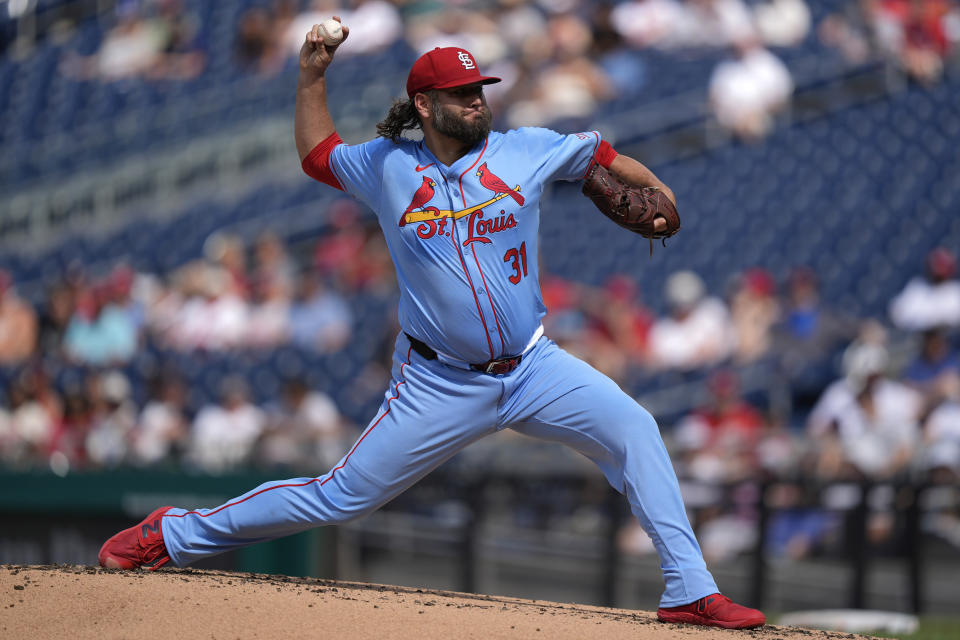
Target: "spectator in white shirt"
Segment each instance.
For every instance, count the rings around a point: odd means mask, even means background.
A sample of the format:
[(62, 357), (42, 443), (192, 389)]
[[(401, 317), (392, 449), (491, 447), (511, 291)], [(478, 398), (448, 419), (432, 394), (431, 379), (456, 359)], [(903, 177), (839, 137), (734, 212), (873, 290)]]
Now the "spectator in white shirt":
[(265, 416), (261, 410), (249, 402), (247, 387), (242, 380), (232, 378), (224, 381), (221, 396), (221, 404), (205, 406), (197, 415), (193, 427), (189, 455), (189, 459), (204, 471), (217, 474), (236, 468), (249, 460), (254, 445), (265, 426)]
[(345, 454), (354, 434), (346, 427), (346, 423), (332, 399), (324, 393), (311, 390), (302, 380), (296, 379), (285, 384), (282, 404), (273, 411), (269, 426), (258, 445), (257, 456), (259, 461), (267, 466), (310, 468), (330, 468)]
[(737, 42), (734, 48), (735, 58), (720, 63), (714, 71), (709, 82), (709, 101), (719, 124), (740, 138), (749, 141), (762, 139), (772, 128), (774, 115), (785, 107), (793, 91), (793, 82), (789, 71), (782, 61), (767, 50), (754, 37), (747, 37)]
[(189, 423), (184, 411), (185, 403), (185, 389), (178, 380), (161, 380), (156, 383), (157, 388), (154, 398), (145, 405), (140, 415), (138, 426), (133, 439), (133, 457), (136, 462), (146, 465), (157, 464), (171, 459), (173, 455), (185, 448), (189, 432)]
[(862, 339), (853, 343), (844, 354), (845, 377), (828, 386), (808, 418), (807, 430), (817, 443), (817, 471), (821, 476), (848, 479), (889, 477), (905, 470), (911, 461), (920, 440), (919, 420), (923, 407), (923, 396), (910, 388), (887, 377), (888, 355), (885, 345), (875, 341)]
[(909, 281), (903, 290), (890, 302), (890, 315), (893, 322), (898, 328), (911, 331), (922, 331), (940, 326), (947, 327), (960, 327), (960, 282), (956, 278), (956, 257), (946, 248), (938, 248), (928, 253), (925, 277), (915, 277)]
[(951, 372), (940, 380), (938, 385), (942, 400), (930, 413), (924, 424), (924, 433), (923, 452), (920, 460), (922, 468), (930, 472), (934, 480), (955, 483), (960, 479), (960, 374)]
[(671, 310), (671, 316), (659, 319), (654, 325), (650, 335), (650, 348), (652, 364), (656, 367), (666, 369), (690, 370), (719, 363), (729, 357), (734, 347), (735, 338), (728, 309), (721, 300), (706, 295), (704, 283), (694, 272), (682, 271), (671, 275), (666, 282), (666, 298)]

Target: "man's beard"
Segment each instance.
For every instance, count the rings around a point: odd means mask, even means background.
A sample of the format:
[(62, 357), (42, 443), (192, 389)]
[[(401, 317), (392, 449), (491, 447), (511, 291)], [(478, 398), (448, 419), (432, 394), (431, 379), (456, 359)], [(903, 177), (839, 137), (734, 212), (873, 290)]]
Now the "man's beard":
[(492, 121), (492, 113), (485, 103), (480, 110), (481, 117), (470, 122), (464, 117), (452, 112), (435, 100), (432, 104), (433, 127), (437, 132), (461, 142), (471, 147), (488, 137)]

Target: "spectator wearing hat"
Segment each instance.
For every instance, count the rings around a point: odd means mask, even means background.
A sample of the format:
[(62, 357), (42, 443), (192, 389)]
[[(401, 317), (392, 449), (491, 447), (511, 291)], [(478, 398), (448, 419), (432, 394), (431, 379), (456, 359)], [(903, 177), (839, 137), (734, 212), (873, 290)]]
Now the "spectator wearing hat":
[(890, 302), (890, 315), (893, 322), (898, 328), (911, 331), (922, 331), (940, 326), (956, 328), (960, 325), (960, 282), (956, 278), (956, 258), (952, 252), (943, 247), (932, 250), (927, 256), (925, 277), (913, 277), (901, 292)]

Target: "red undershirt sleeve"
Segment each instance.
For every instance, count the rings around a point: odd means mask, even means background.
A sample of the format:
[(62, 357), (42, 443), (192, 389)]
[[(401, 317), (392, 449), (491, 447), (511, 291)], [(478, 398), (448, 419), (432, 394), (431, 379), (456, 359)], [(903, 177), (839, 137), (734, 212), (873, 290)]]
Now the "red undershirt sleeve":
[(595, 160), (602, 166), (607, 169), (609, 169), (611, 164), (618, 154), (607, 141), (601, 140), (594, 155)]
[(331, 166), (331, 155), (334, 148), (343, 142), (339, 135), (334, 132), (315, 146), (302, 162), (302, 168), (305, 173), (316, 180), (343, 191), (345, 190), (334, 173)]

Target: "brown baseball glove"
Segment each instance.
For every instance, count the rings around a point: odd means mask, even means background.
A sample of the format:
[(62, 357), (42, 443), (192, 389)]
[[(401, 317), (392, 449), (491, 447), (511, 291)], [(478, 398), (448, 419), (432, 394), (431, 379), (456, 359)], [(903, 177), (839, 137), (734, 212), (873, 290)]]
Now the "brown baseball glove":
[[(598, 209), (617, 224), (646, 238), (652, 239), (664, 239), (677, 233), (681, 226), (677, 209), (665, 193), (654, 187), (634, 188), (614, 177), (600, 163), (594, 162), (587, 174), (582, 189), (583, 194), (590, 198)], [(665, 219), (666, 227), (658, 232), (655, 228), (654, 219), (659, 215)]]

